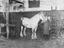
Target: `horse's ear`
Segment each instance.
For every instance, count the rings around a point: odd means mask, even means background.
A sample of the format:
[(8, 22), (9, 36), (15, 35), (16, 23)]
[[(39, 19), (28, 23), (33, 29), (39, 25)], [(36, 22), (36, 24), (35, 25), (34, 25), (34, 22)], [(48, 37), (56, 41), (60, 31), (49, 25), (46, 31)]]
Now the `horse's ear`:
[(48, 17), (49, 20), (52, 18)]
[(23, 20), (23, 17), (21, 17), (21, 20)]

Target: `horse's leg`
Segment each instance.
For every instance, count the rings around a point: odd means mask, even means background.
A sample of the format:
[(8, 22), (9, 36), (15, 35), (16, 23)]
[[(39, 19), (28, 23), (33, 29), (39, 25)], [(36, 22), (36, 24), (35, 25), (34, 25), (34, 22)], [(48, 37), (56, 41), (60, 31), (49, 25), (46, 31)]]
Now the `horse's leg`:
[(23, 32), (23, 26), (21, 26), (21, 31), (20, 36), (23, 37), (22, 30)]
[(36, 29), (32, 29), (32, 39), (37, 39), (36, 33), (37, 27)]
[(26, 26), (24, 29), (23, 35), (24, 34), (25, 37), (26, 35)]
[(34, 29), (32, 29), (32, 34), (31, 38), (34, 39)]
[(37, 37), (36, 32), (37, 28), (36, 26), (34, 34), (34, 38), (37, 39)]

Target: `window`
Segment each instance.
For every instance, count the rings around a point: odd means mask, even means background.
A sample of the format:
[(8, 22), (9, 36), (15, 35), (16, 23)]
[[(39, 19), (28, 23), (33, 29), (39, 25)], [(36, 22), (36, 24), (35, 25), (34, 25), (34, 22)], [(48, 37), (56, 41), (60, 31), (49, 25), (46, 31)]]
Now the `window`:
[(28, 0), (29, 6), (29, 8), (40, 7), (40, 0)]

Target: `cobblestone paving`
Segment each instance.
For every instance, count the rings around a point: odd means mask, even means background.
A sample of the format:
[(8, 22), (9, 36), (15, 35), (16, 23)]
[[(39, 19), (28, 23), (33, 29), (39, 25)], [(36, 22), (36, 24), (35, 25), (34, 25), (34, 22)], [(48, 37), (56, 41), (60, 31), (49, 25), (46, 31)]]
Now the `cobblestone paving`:
[(0, 40), (0, 48), (64, 48), (64, 43), (62, 44), (56, 40), (44, 41), (39, 41), (33, 40), (29, 41), (21, 40), (8, 40), (4, 41)]

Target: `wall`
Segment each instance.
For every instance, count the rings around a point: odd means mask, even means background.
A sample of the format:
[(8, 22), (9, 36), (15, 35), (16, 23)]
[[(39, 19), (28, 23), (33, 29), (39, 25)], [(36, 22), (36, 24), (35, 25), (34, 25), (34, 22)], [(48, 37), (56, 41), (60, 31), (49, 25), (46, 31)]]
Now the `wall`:
[(29, 8), (28, 0), (23, 0), (25, 1), (24, 6), (24, 8), (25, 6), (24, 11), (39, 11), (44, 10), (42, 11), (46, 10), (44, 11), (48, 10), (51, 10), (51, 6), (53, 9), (60, 10), (64, 10), (64, 0), (40, 0), (40, 7), (33, 8)]
[[(15, 36), (20, 37), (16, 35), (20, 34), (21, 29), (20, 28), (22, 24), (21, 22), (21, 18), (22, 16), (30, 18), (39, 12), (36, 11), (34, 12), (10, 12), (9, 19), (9, 24), (12, 24), (16, 26), (10, 26), (10, 34), (11, 32), (10, 36), (14, 36), (15, 38)], [(64, 16), (64, 11), (60, 11), (59, 9), (59, 11), (55, 10), (50, 10), (52, 11), (43, 11), (46, 17), (47, 16), (51, 16), (49, 17), (53, 18), (52, 23), (50, 24), (56, 24), (57, 26), (56, 30), (57, 29), (60, 29), (61, 27), (64, 28), (64, 20), (63, 22)], [(0, 15), (0, 22), (6, 23), (4, 22), (6, 22), (4, 18), (2, 16), (2, 12)], [(2, 18), (1, 19), (1, 17), (2, 17)], [(51, 27), (52, 27), (53, 26), (51, 26)], [(56, 27), (56, 26), (55, 25), (55, 27)], [(4, 28), (4, 30), (5, 30), (5, 29)]]

